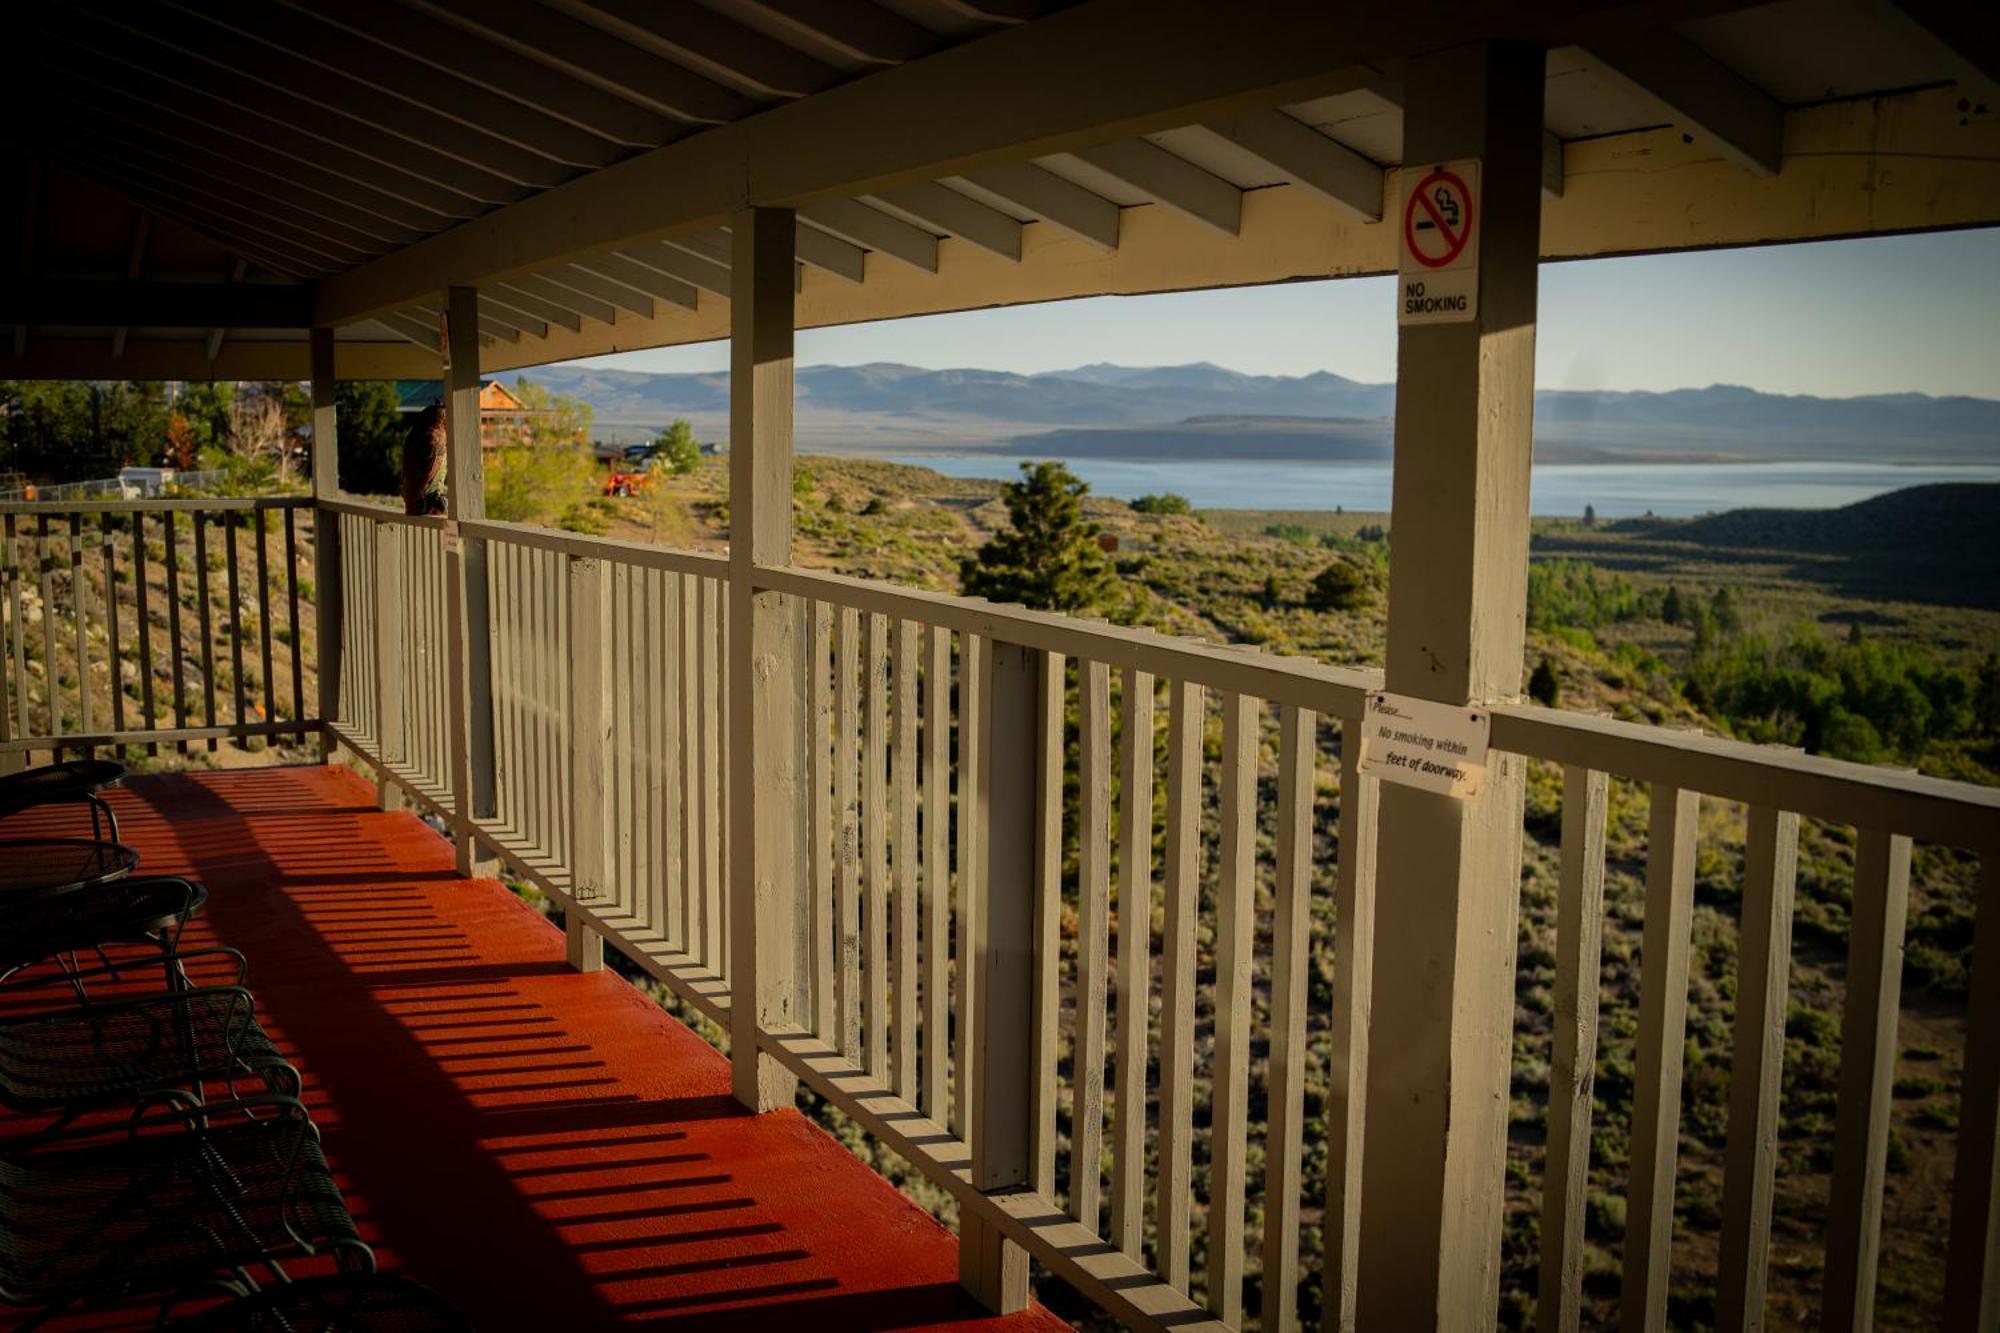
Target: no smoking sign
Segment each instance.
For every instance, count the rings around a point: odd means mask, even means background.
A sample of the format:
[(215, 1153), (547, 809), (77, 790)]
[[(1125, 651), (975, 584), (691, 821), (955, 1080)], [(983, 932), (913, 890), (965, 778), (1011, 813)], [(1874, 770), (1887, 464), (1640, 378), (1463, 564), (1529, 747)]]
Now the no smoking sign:
[(1401, 221), (1398, 299), (1399, 323), (1406, 325), (1471, 321), (1477, 317), (1479, 160), (1469, 159), (1428, 167), (1415, 166), (1404, 169), (1405, 198)]

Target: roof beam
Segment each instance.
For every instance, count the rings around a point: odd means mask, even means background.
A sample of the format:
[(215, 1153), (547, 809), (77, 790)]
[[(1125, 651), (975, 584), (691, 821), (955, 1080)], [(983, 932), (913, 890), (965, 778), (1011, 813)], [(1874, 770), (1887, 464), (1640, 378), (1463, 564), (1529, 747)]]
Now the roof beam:
[(865, 0), (747, 0), (754, 8), (794, 36), (813, 44), (822, 44), (849, 59), (876, 64), (897, 64), (921, 57), (940, 45), (937, 36), (893, 11)]
[(0, 323), (203, 328), (226, 326), (257, 328), (305, 328), (311, 323), (311, 291), (303, 284), (230, 282), (90, 281), (27, 278), (0, 282)]
[[(217, 359), (228, 331), (226, 326), (219, 325), (211, 330), (206, 341), (206, 360), (211, 363)], [(233, 265), (228, 281), (231, 286), (241, 283), (247, 270), (247, 262), (239, 257)]]
[[(324, 23), (336, 24), (359, 37), (505, 97), (511, 98), (611, 141), (637, 147), (655, 147), (681, 134), (682, 122), (655, 109), (638, 104), (509, 48), (480, 39), (438, 17), (384, 0), (341, 0), (341, 4), (313, 6), (309, 11)], [(283, 0), (295, 10), (303, 7), (295, 0)]]
[(926, 182), (885, 191), (876, 197), (884, 204), (929, 225), (1012, 261), (1020, 260), (1022, 224), (1006, 214), (940, 183)]
[(1607, 77), (1660, 104), (1679, 128), (1755, 175), (1767, 178), (1779, 170), (1783, 136), (1783, 110), (1776, 101), (1682, 36), (1664, 29), (1648, 33), (1602, 37), (1589, 43), (1584, 50)]
[[(119, 360), (111, 360), (103, 338), (41, 337), (27, 353), (11, 356), (0, 346), (0, 379), (238, 380), (302, 380), (310, 377), (309, 345), (305, 337), (282, 341), (233, 338), (209, 361), (203, 339), (133, 338)], [(409, 342), (387, 338), (377, 341), (343, 339), (336, 341), (336, 368), (340, 379), (436, 378), (439, 369), (436, 354)]]
[(1032, 213), (1056, 227), (1108, 251), (1117, 249), (1120, 229), (1119, 205), (1037, 165), (1025, 163), (998, 166), (966, 174), (963, 179), (974, 187)]
[(1285, 174), (1293, 182), (1325, 198), (1360, 221), (1380, 221), (1383, 215), (1384, 170), (1362, 155), (1286, 113), (1273, 109), (1228, 121), (1211, 123), (1207, 129), (1233, 142)]
[(694, 4), (659, 4), (651, 0), (552, 0), (557, 7), (723, 83), (732, 84), (768, 97), (800, 98), (833, 84), (839, 73), (788, 46), (715, 12)]
[(736, 120), (754, 110), (754, 103), (734, 91), (583, 22), (527, 0), (409, 0), (416, 7), (465, 32), (640, 105), (690, 123), (717, 124)]
[[(1505, 6), (1317, 6), (1289, 0), (1092, 0), (871, 75), (809, 104), (781, 106), (608, 167), (328, 280), (321, 288), (322, 317), (336, 325), (403, 304), (440, 284), (482, 281), (720, 222), (746, 203), (795, 206), (983, 171), (994, 166), (1367, 86), (1407, 54), (1457, 42), (1487, 40), (1574, 40), (1586, 20), (1604, 29), (1629, 20), (1610, 0), (1529, 0)], [(1023, 69), (1036, 72), (1036, 95), (1022, 95)]]
[(1560, 199), (1564, 194), (1565, 174), (1565, 158), (1563, 141), (1555, 134), (1544, 131), (1542, 145), (1542, 189), (1544, 200)]
[(936, 273), (938, 268), (938, 242), (933, 234), (871, 207), (851, 200), (833, 200), (799, 209), (799, 217), (821, 229), (929, 273)]
[(1159, 203), (1224, 234), (1235, 237), (1241, 226), (1242, 190), (1145, 139), (1136, 139), (1074, 150), (1073, 156), (1137, 189)]

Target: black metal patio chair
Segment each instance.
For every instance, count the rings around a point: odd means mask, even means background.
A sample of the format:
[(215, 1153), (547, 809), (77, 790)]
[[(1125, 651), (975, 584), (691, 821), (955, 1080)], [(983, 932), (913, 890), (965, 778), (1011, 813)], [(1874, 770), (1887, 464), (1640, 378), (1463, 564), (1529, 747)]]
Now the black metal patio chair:
[(118, 828), (115, 812), (100, 793), (122, 781), (129, 773), (125, 765), (110, 760), (80, 759), (50, 764), (0, 776), (0, 819), (42, 805), (77, 802), (90, 806), (94, 840), (117, 842)]
[[(0, 903), (0, 992), (10, 987), (22, 971), (44, 961), (57, 961), (80, 1002), (89, 1000), (83, 981), (92, 976), (118, 977), (139, 963), (113, 961), (103, 950), (114, 945), (136, 945), (146, 951), (145, 962), (158, 962), (164, 969), (168, 990), (187, 985), (184, 960), (194, 954), (180, 950), (180, 938), (186, 922), (206, 904), (206, 889), (191, 880), (164, 876), (122, 879), (76, 891)], [(95, 950), (101, 965), (83, 969), (75, 963), (77, 953)], [(242, 955), (232, 950), (203, 950), (233, 955), (238, 964), (237, 985), (243, 981)]]
[[(57, 1120), (41, 1132), (56, 1132), (80, 1113), (94, 1108), (153, 1098), (204, 1101), (207, 1083), (220, 1082), (231, 1100), (246, 1091), (298, 1095), (303, 1084), (256, 1019), (251, 994), (241, 987), (215, 987), (112, 1000), (76, 1008), (0, 1020), (0, 1102), (26, 1115), (57, 1114)], [(254, 1085), (239, 1090), (239, 1078)]]
[(162, 1327), (184, 1333), (469, 1333), (471, 1322), (436, 1290), (400, 1276), (376, 1274), (362, 1277), (331, 1275), (275, 1285), (190, 1316), (166, 1321)]
[(252, 1289), (265, 1280), (285, 1281), (285, 1260), (331, 1253), (344, 1273), (373, 1272), (373, 1254), (361, 1240), (318, 1145), (318, 1136), (302, 1104), (290, 1097), (260, 1096), (199, 1107), (174, 1107), (125, 1121), (76, 1128), (0, 1151), (0, 1301), (39, 1308), (37, 1318), (49, 1318), (71, 1307), (160, 1296), (162, 1313), (189, 1291)]

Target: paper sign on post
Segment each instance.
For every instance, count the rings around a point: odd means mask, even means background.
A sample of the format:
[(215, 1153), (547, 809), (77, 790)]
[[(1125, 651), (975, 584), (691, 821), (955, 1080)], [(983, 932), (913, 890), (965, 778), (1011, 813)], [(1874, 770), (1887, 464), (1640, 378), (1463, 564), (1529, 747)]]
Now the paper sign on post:
[(1382, 691), (1368, 692), (1361, 733), (1359, 772), (1379, 779), (1460, 798), (1478, 794), (1486, 771), (1490, 731), (1490, 713), (1483, 709), (1453, 706)]
[(1480, 161), (1472, 158), (1429, 167), (1411, 166), (1403, 171), (1406, 191), (1401, 223), (1398, 299), (1399, 325), (1414, 325), (1471, 321), (1478, 316)]

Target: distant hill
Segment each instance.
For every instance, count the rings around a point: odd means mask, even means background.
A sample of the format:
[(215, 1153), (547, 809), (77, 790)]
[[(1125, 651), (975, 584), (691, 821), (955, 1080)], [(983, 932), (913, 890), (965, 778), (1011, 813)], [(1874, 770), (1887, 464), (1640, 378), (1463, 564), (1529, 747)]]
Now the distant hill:
[[(1179, 366), (1130, 367), (1101, 363), (1032, 375), (976, 369), (926, 370), (892, 363), (804, 367), (797, 372), (799, 427), (804, 446), (890, 453), (1008, 445), (1025, 452), (1089, 452), (1118, 457), (1331, 459), (1385, 457), (1395, 386), (1363, 383), (1326, 371), (1301, 376), (1249, 375), (1205, 362)], [(2000, 400), (1903, 394), (1834, 399), (1766, 394), (1734, 385), (1660, 393), (1550, 390), (1536, 394), (1536, 447), (1545, 461), (1888, 461), (1938, 463), (2000, 461)], [(680, 415), (711, 439), (726, 432), (728, 380), (726, 373), (668, 374), (555, 365), (531, 373), (551, 389), (586, 398), (606, 427), (653, 431)]]
[(1698, 519), (1668, 523), (1638, 519), (1611, 526), (1724, 551), (1769, 551), (1837, 561), (1840, 582), (1851, 590), (1911, 600), (2000, 609), (2000, 484), (1944, 483), (1906, 488), (1833, 510), (1738, 509)]

